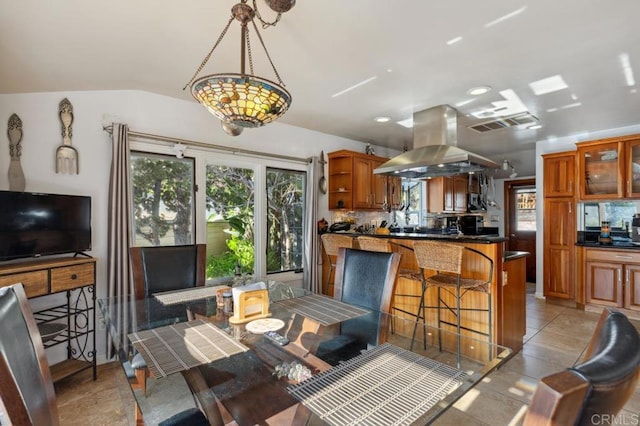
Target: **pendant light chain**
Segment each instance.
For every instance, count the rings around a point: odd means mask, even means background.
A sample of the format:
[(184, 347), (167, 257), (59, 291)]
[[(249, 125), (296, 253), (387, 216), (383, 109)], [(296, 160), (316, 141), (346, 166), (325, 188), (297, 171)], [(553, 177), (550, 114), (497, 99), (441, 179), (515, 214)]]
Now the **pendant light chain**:
[(282, 86), (286, 86), (282, 80), (272, 60), (268, 51), (255, 22), (256, 21), (252, 21), (255, 30), (259, 40), (264, 50), (278, 81)]
[(249, 31), (245, 32), (246, 39), (246, 43), (248, 56), (250, 69), (250, 75), (254, 75), (254, 70), (252, 58), (252, 53), (251, 49)]
[(197, 69), (193, 76), (190, 80), (183, 88), (183, 90), (192, 85), (192, 84), (200, 72), (204, 67), (210, 58), (213, 52), (217, 47), (225, 35), (235, 18), (233, 15), (232, 15), (227, 24), (220, 35), (218, 39), (212, 48), (203, 60), (199, 67)]
[(270, 26), (274, 26), (280, 21), (282, 13), (278, 12), (276, 19), (272, 22), (270, 23), (263, 20), (259, 12), (257, 7), (256, 0), (253, 0), (253, 4), (255, 13), (257, 18), (259, 19), (262, 25), (263, 29), (265, 29), (269, 27)]

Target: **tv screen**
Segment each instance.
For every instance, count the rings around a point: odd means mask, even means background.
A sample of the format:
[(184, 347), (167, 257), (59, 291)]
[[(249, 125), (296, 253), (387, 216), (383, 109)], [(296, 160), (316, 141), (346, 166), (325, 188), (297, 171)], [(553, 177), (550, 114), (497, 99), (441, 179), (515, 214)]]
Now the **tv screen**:
[(87, 196), (65, 195), (4, 191), (0, 191), (0, 260), (5, 260), (28, 257), (36, 257), (57, 254), (82, 252), (91, 249), (91, 198)]

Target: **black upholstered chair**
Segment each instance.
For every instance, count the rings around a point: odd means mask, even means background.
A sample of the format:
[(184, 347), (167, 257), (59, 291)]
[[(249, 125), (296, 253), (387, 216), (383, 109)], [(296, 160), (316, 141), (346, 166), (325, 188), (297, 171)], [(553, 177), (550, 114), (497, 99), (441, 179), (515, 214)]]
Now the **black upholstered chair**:
[(640, 376), (640, 338), (637, 328), (620, 312), (605, 307), (581, 362), (563, 371), (543, 378), (536, 389), (524, 422), (525, 425), (591, 425), (613, 424), (616, 415), (634, 393)]
[(22, 283), (0, 288), (0, 396), (6, 419), (0, 418), (0, 424), (29, 425), (59, 425), (59, 420), (53, 383), (41, 338), (26, 297)]
[(345, 248), (339, 248), (337, 258), (333, 297), (344, 302), (372, 310), (372, 312), (364, 316), (345, 321), (340, 324), (340, 335), (335, 338), (320, 343), (316, 355), (330, 364), (335, 364), (345, 357), (345, 351), (351, 353), (365, 349), (370, 345), (377, 345), (386, 342), (387, 326), (379, 322), (386, 320), (386, 316), (380, 316), (380, 312), (389, 312), (401, 255), (397, 253), (376, 252)]
[(130, 248), (130, 256), (133, 272), (135, 298), (141, 299), (154, 293), (182, 289), (199, 286), (204, 286), (206, 278), (206, 244), (197, 244), (195, 245), (136, 247)]
[[(197, 244), (194, 245), (135, 247), (130, 247), (130, 259), (132, 268), (134, 284), (134, 294), (136, 299), (143, 299), (155, 293), (204, 286), (206, 279), (206, 244)], [(146, 394), (146, 380), (150, 375), (143, 358), (138, 353), (133, 359), (130, 366), (126, 366), (125, 370), (132, 387), (137, 388)], [(181, 307), (163, 307), (152, 299), (147, 300), (149, 315), (146, 320), (154, 321), (154, 308), (167, 310), (172, 309), (180, 310), (179, 315), (183, 315), (187, 320), (187, 312)], [(165, 314), (159, 313), (157, 317), (162, 318)], [(140, 416), (140, 412), (136, 410), (136, 417)]]

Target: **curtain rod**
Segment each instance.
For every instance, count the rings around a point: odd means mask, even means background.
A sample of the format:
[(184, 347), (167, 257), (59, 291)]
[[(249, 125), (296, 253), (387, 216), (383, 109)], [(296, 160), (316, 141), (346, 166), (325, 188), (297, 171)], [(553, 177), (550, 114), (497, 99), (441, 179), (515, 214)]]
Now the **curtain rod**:
[[(233, 148), (226, 146), (219, 145), (178, 138), (156, 135), (128, 130), (128, 136), (135, 138), (156, 141), (171, 143), (180, 143), (185, 145), (228, 152), (235, 154), (241, 154), (260, 157), (269, 157), (294, 162), (298, 162), (307, 164), (311, 162), (311, 158), (305, 158), (260, 152), (239, 148)], [(112, 124), (104, 127), (103, 128), (107, 133), (112, 134), (113, 128)]]

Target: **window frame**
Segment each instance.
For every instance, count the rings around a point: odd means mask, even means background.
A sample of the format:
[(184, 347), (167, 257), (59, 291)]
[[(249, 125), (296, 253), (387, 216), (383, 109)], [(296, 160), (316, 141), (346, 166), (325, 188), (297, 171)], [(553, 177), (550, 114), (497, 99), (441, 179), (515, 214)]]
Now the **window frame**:
[[(206, 168), (207, 164), (221, 165), (251, 169), (254, 171), (255, 187), (254, 214), (254, 228), (255, 238), (254, 245), (256, 252), (254, 268), (255, 275), (259, 277), (266, 277), (267, 227), (266, 186), (266, 171), (268, 167), (306, 172), (308, 180), (308, 164), (284, 159), (246, 155), (215, 150), (188, 145), (184, 156), (195, 159), (195, 243), (206, 243), (206, 226), (198, 226), (206, 223), (206, 191), (199, 188), (204, 188), (206, 184)], [(140, 140), (132, 140), (130, 150), (151, 154), (163, 154), (171, 156), (175, 156), (172, 145)], [(302, 269), (298, 270), (276, 273), (270, 273), (268, 278), (284, 282), (302, 280)], [(305, 243), (309, 236), (310, 229), (303, 229)]]

